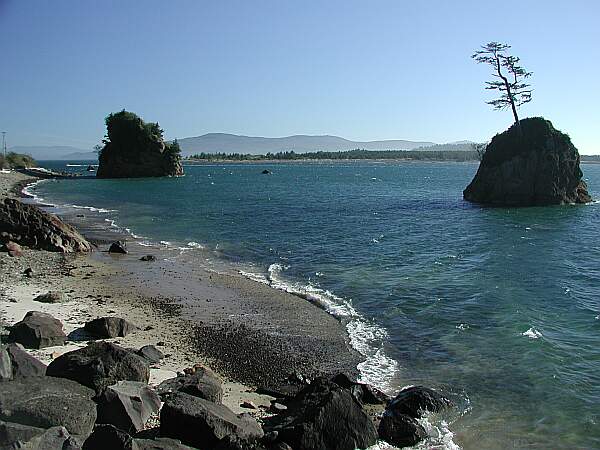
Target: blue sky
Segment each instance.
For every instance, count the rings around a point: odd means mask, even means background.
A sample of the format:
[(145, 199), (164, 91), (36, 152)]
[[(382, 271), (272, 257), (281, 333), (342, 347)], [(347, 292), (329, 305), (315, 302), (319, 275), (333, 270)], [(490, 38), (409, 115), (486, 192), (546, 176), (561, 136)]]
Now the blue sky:
[(596, 0), (546, 1), (402, 1), (306, 0), (240, 1), (0, 0), (0, 131), (8, 131), (9, 145), (70, 145), (90, 149), (104, 134), (103, 119), (108, 113), (125, 108), (162, 125), (168, 138), (195, 136), (210, 132), (226, 132), (250, 135), (333, 134), (356, 140), (391, 139), (431, 140), (439, 143), (466, 139), (483, 142), (512, 123), (510, 111), (496, 112), (483, 102), (491, 97), (482, 85), (489, 77), (487, 67), (475, 64), (469, 57), (478, 46), (492, 40), (508, 42), (533, 76), (534, 100), (521, 109), (521, 117), (543, 115), (570, 135), (582, 153), (600, 153), (598, 142), (600, 92), (596, 84), (600, 71), (600, 3)]

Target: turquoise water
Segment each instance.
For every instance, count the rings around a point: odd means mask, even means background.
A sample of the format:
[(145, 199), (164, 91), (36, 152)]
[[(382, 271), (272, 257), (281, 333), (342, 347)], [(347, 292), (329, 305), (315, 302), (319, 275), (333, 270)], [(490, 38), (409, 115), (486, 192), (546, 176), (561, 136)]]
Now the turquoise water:
[[(327, 164), (209, 165), (186, 167), (186, 177), (158, 179), (50, 181), (36, 185), (35, 194), (54, 203), (104, 208), (103, 216), (130, 230), (143, 241), (164, 242), (187, 249), (181, 257), (192, 262), (209, 256), (236, 270), (274, 286), (300, 292), (345, 320), (353, 343), (368, 359), (361, 367), (365, 378), (391, 391), (407, 384), (425, 384), (450, 392), (459, 404), (458, 412), (446, 418), (455, 443), (464, 448), (599, 448), (600, 444), (600, 205), (512, 209), (481, 208), (462, 201), (462, 190), (475, 174), (477, 164), (359, 162)], [(583, 170), (594, 197), (600, 198), (600, 165), (584, 165)], [(263, 168), (269, 168), (273, 175), (261, 175)]]

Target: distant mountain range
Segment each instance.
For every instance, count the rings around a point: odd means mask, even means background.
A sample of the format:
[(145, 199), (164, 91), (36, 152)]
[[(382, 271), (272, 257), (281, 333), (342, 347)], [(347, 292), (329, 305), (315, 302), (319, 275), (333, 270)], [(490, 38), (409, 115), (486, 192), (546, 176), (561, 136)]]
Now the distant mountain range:
[[(307, 153), (321, 151), (332, 152), (358, 149), (378, 151), (393, 150), (430, 150), (434, 151), (459, 150), (471, 150), (471, 141), (460, 141), (447, 144), (434, 144), (434, 142), (399, 140), (361, 141), (352, 141), (337, 136), (325, 135), (321, 136), (301, 135), (274, 138), (246, 136), (221, 133), (210, 133), (201, 136), (184, 138), (178, 140), (181, 147), (183, 157), (201, 153), (223, 153), (262, 154), (289, 151), (300, 153)], [(9, 150), (30, 155), (37, 160), (97, 160), (97, 152), (69, 146), (15, 146)]]
[(98, 154), (92, 151), (69, 146), (15, 146), (8, 149), (17, 153), (27, 154), (38, 160), (97, 160)]
[(202, 153), (228, 153), (259, 154), (274, 153), (284, 151), (305, 152), (328, 151), (343, 151), (356, 149), (375, 150), (412, 150), (419, 147), (432, 146), (433, 142), (418, 142), (403, 140), (393, 140), (371, 141), (362, 142), (349, 140), (336, 136), (325, 135), (321, 136), (299, 135), (275, 138), (257, 137), (220, 133), (210, 133), (201, 136), (185, 138), (178, 140), (184, 156)]

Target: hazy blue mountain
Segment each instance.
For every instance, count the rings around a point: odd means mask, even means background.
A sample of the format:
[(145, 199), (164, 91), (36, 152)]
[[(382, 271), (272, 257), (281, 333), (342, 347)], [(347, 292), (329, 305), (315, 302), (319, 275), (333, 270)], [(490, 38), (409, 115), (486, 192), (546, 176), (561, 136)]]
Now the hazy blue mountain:
[(230, 153), (258, 154), (273, 153), (281, 151), (309, 152), (322, 151), (342, 151), (355, 149), (376, 150), (410, 150), (420, 147), (433, 145), (433, 142), (416, 142), (404, 140), (390, 140), (362, 142), (358, 141), (352, 141), (336, 136), (325, 135), (321, 136), (302, 135), (274, 138), (244, 136), (224, 133), (210, 133), (201, 136), (185, 138), (178, 140), (184, 156), (200, 153), (215, 153), (219, 152)]
[(15, 146), (8, 149), (11, 151), (32, 156), (35, 160), (97, 160), (97, 153), (92, 151), (69, 146)]

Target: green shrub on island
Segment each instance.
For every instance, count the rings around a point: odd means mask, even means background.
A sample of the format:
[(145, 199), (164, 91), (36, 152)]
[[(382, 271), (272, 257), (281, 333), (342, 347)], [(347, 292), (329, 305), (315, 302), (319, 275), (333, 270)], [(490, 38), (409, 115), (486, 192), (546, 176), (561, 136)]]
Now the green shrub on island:
[(103, 142), (104, 146), (99, 150), (99, 165), (96, 177), (103, 178), (178, 176), (183, 174), (179, 144), (176, 140), (171, 143), (164, 141), (163, 132), (158, 123), (147, 123), (134, 113), (123, 110), (109, 115), (105, 119), (107, 133)]
[(0, 154), (0, 169), (18, 169), (34, 167), (36, 164), (35, 160), (31, 156), (24, 154), (19, 154), (14, 152), (10, 152), (6, 154), (6, 157)]

